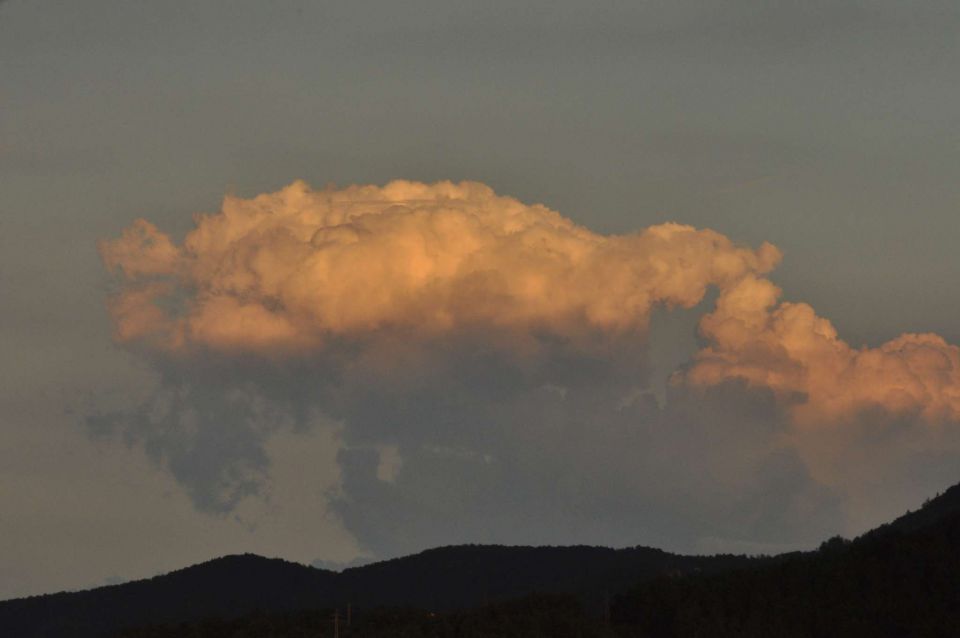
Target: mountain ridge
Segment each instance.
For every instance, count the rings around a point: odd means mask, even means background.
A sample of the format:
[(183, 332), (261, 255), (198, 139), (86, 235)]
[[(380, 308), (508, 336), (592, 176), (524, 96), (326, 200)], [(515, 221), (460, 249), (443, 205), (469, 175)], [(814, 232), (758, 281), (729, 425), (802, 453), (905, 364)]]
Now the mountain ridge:
[(853, 541), (837, 538), (826, 540), (819, 550), (758, 557), (728, 555), (688, 556), (642, 546), (615, 549), (589, 545), (555, 546), (452, 545), (427, 549), (419, 553), (335, 571), (247, 553), (223, 556), (149, 578), (77, 592), (61, 592), (0, 602), (0, 634), (24, 638), (94, 638), (110, 636), (127, 627), (198, 620), (211, 617), (236, 618), (253, 612), (278, 613), (351, 606), (355, 609), (410, 608), (441, 612), (466, 609), (535, 595), (572, 594), (590, 613), (601, 614), (610, 598), (654, 581), (693, 582), (735, 572), (780, 569), (804, 560), (864, 546), (933, 528), (940, 522), (960, 517), (960, 484), (927, 501), (924, 506), (864, 534)]
[(960, 489), (953, 488), (929, 501), (921, 508), (850, 540), (835, 537), (824, 542), (817, 551), (784, 556), (782, 560), (711, 574), (688, 574), (672, 579), (656, 579), (639, 584), (615, 600), (612, 616), (626, 630), (622, 635), (650, 638), (682, 638), (704, 636), (746, 638), (832, 636), (882, 638), (957, 636), (960, 616)]
[[(216, 617), (231, 618), (255, 611), (284, 612), (302, 609), (342, 607), (413, 607), (446, 612), (533, 594), (569, 593), (596, 610), (605, 597), (658, 574), (694, 570), (719, 570), (749, 559), (732, 556), (684, 556), (644, 547), (616, 549), (590, 546), (543, 546), (453, 545), (336, 572), (253, 554), (227, 555), (150, 578), (76, 592), (61, 592), (0, 602), (0, 634), (24, 638), (66, 636), (81, 638), (107, 636), (129, 626)], [(104, 618), (102, 609), (116, 610)]]

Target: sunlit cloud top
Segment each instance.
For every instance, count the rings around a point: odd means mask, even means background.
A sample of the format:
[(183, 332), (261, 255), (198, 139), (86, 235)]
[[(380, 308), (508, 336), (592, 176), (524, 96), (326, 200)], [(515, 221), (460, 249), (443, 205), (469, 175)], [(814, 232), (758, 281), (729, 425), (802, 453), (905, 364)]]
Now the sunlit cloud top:
[(739, 247), (718, 233), (675, 224), (658, 225), (636, 234), (606, 237), (590, 232), (541, 205), (526, 205), (476, 182), (423, 184), (398, 180), (383, 187), (362, 186), (314, 191), (301, 182), (253, 199), (226, 198), (220, 213), (200, 217), (181, 247), (147, 221), (138, 221), (118, 239), (100, 244), (105, 264), (122, 275), (123, 289), (110, 305), (120, 341), (142, 341), (162, 349), (206, 348), (223, 351), (251, 351), (266, 354), (318, 349), (332, 336), (359, 336), (387, 328), (404, 328), (422, 335), (474, 328), (545, 331), (558, 336), (575, 336), (584, 331), (644, 331), (653, 304), (689, 307), (700, 301), (709, 285), (728, 287), (746, 275), (768, 272), (779, 260), (779, 252), (767, 243), (757, 251)]

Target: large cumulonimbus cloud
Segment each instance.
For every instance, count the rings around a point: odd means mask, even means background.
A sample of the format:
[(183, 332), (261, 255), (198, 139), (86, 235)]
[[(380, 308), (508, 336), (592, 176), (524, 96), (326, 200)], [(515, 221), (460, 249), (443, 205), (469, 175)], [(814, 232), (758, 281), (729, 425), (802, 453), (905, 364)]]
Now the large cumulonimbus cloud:
[[(161, 372), (161, 387), (153, 398), (131, 413), (102, 416), (94, 423), (119, 427), (175, 473), (202, 508), (225, 511), (256, 490), (269, 473), (262, 442), (278, 427), (305, 427), (317, 415), (342, 422), (341, 492), (327, 501), (365, 546), (383, 555), (454, 541), (657, 543), (683, 548), (708, 547), (712, 539), (799, 542), (841, 529), (852, 509), (868, 507), (878, 474), (908, 476), (919, 462), (930, 468), (926, 489), (957, 468), (955, 422), (960, 421), (960, 350), (935, 335), (903, 335), (875, 349), (854, 349), (806, 304), (779, 302), (780, 290), (766, 277), (781, 257), (773, 245), (743, 248), (717, 232), (670, 223), (627, 235), (599, 236), (542, 206), (524, 204), (477, 183), (395, 183), (314, 191), (302, 182), (251, 199), (227, 198), (218, 214), (202, 215), (180, 244), (143, 219), (100, 247), (105, 265), (118, 276), (119, 290), (108, 302), (117, 341), (143, 355)], [(717, 289), (716, 307), (699, 321), (703, 347), (672, 379), (664, 406), (649, 395), (645, 356), (651, 312), (657, 308), (694, 308)]]

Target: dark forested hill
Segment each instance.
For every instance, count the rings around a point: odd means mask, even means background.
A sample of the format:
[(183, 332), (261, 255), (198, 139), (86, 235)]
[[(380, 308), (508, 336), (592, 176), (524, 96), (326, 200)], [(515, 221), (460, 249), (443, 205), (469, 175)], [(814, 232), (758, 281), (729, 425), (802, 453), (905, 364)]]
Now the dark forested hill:
[(341, 607), (349, 603), (357, 610), (388, 606), (440, 611), (471, 607), (532, 594), (573, 594), (590, 609), (596, 612), (605, 599), (640, 581), (665, 573), (679, 573), (692, 570), (716, 571), (747, 561), (737, 556), (687, 557), (647, 548), (613, 549), (597, 547), (542, 547), (458, 546), (429, 550), (419, 554), (350, 569), (337, 573), (253, 555), (229, 556), (150, 579), (74, 593), (64, 593), (0, 602), (0, 636), (81, 638), (101, 636), (135, 625), (177, 622), (211, 617), (232, 618), (256, 611), (271, 612)]
[[(355, 624), (347, 635), (358, 638), (394, 635), (401, 626), (403, 636), (646, 636), (953, 636), (960, 625), (960, 489), (959, 485), (901, 517), (854, 540), (830, 539), (817, 551), (766, 558), (681, 556), (650, 548), (457, 546), (440, 548), (337, 573), (253, 555), (229, 556), (150, 579), (91, 590), (0, 602), (0, 637), (96, 638), (123, 634), (132, 638), (329, 635), (333, 610), (351, 608)], [(612, 624), (602, 623), (612, 597)]]
[(621, 635), (666, 638), (691, 636), (732, 637), (808, 637), (827, 636), (862, 637), (960, 636), (960, 491), (955, 486), (920, 509), (851, 541), (836, 538), (824, 543), (818, 551), (793, 555), (776, 562), (710, 574), (688, 574), (656, 579), (642, 584), (615, 601), (612, 615)]
[(637, 582), (664, 574), (697, 570), (711, 572), (746, 563), (748, 559), (734, 556), (699, 557), (678, 555), (643, 547), (616, 550), (608, 548), (583, 546), (561, 547), (517, 547), (476, 545), (437, 548), (412, 556), (377, 563), (343, 571), (338, 582), (341, 598), (357, 601), (367, 598), (382, 605), (419, 607), (434, 610), (456, 609), (515, 598), (532, 593), (570, 593), (578, 595), (588, 606), (595, 608), (602, 603), (604, 597), (625, 589)]
[(949, 488), (944, 492), (925, 502), (921, 508), (915, 511), (910, 511), (891, 522), (868, 532), (863, 537), (865, 538), (871, 536), (893, 532), (912, 532), (930, 526), (951, 515), (960, 512), (960, 483)]
[(334, 588), (335, 573), (306, 567), (295, 563), (251, 555), (225, 557), (149, 579), (78, 592), (61, 593), (0, 602), (0, 636), (33, 637), (79, 637), (108, 635), (122, 627), (151, 622), (169, 622), (206, 617), (227, 617), (259, 609), (282, 611), (311, 607), (326, 602)]

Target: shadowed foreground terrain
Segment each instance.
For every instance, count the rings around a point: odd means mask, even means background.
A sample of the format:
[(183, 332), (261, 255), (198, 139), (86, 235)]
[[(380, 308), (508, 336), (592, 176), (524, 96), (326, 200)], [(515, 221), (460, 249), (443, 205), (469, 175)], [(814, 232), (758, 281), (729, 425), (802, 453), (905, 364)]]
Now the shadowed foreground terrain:
[(442, 548), (337, 573), (251, 555), (225, 557), (151, 579), (82, 592), (47, 595), (0, 603), (0, 636), (39, 637), (216, 638), (333, 636), (335, 612), (340, 636), (358, 638), (388, 636), (583, 636), (952, 636), (960, 624), (960, 486), (955, 486), (920, 509), (851, 541), (834, 537), (814, 552), (798, 552), (770, 558), (680, 556), (647, 548), (458, 546)]
[(381, 609), (356, 614), (349, 626), (342, 612), (338, 620), (338, 630), (334, 629), (333, 610), (276, 614), (257, 613), (231, 620), (213, 620), (137, 628), (121, 632), (120, 638), (178, 638), (201, 637), (260, 638), (268, 636), (284, 637), (333, 637), (336, 631), (344, 638), (447, 637), (495, 636), (499, 638), (612, 638), (616, 636), (602, 617), (586, 613), (578, 600), (574, 596), (552, 595), (536, 595), (508, 602), (489, 605), (476, 609), (438, 614), (414, 609)]

